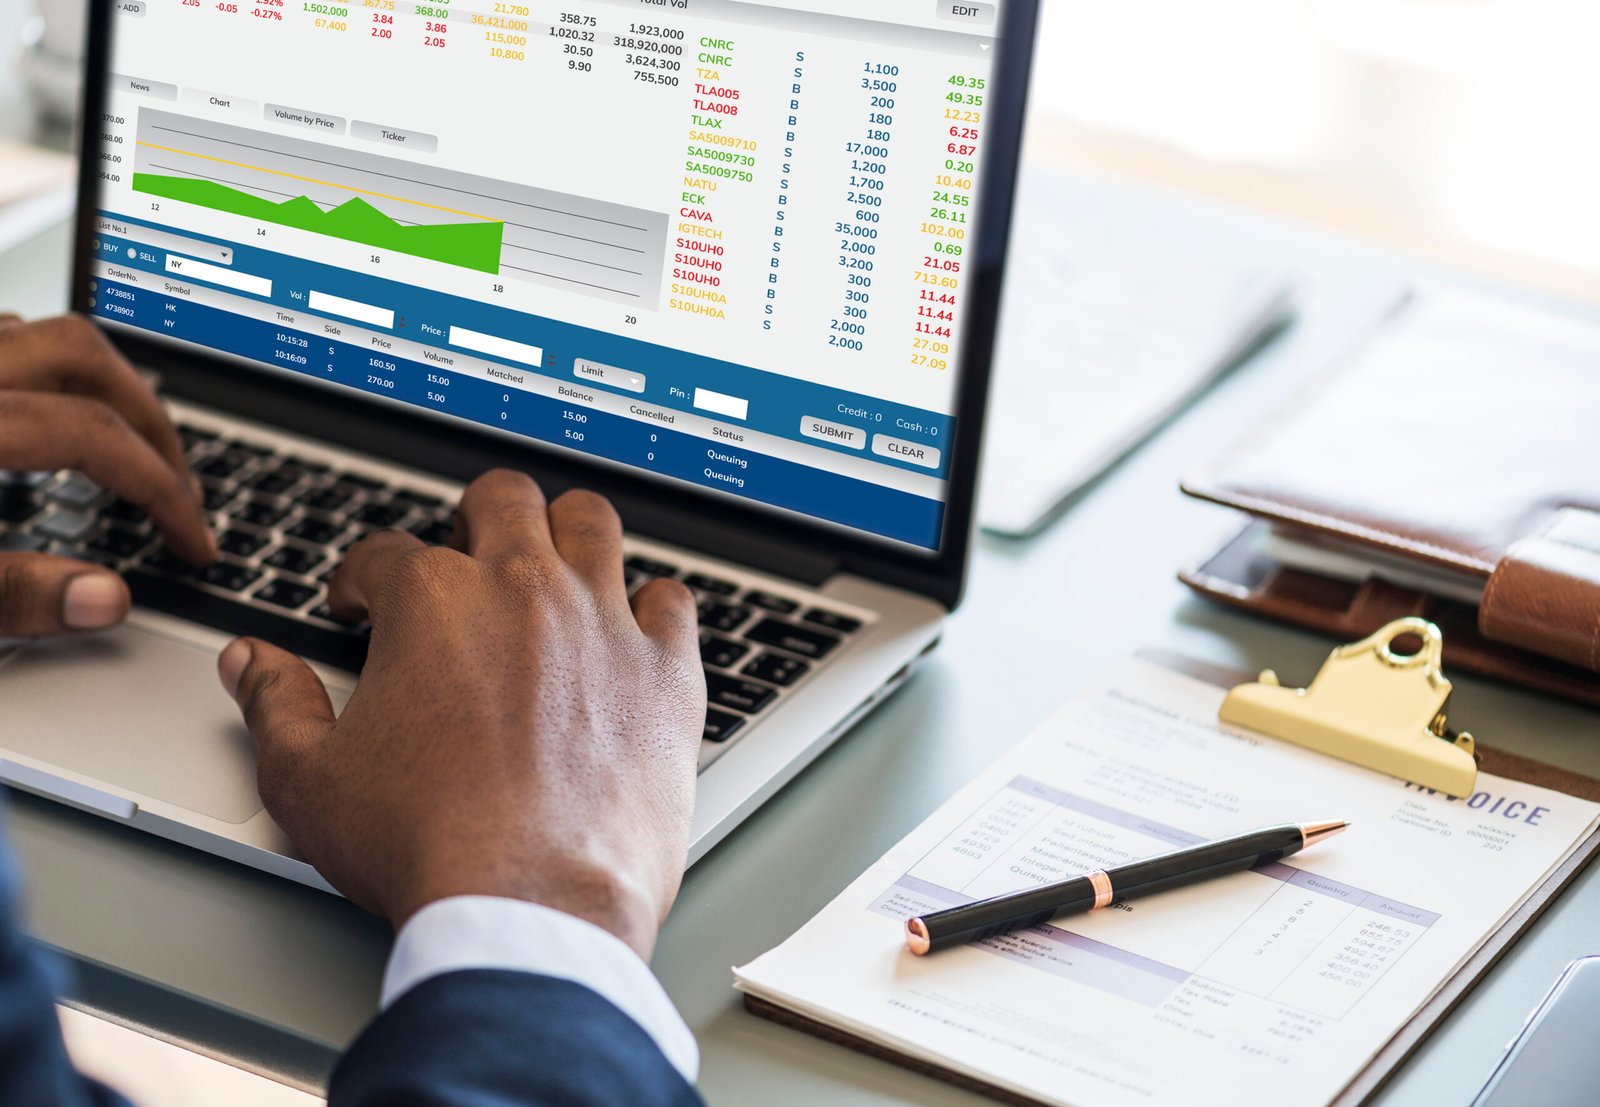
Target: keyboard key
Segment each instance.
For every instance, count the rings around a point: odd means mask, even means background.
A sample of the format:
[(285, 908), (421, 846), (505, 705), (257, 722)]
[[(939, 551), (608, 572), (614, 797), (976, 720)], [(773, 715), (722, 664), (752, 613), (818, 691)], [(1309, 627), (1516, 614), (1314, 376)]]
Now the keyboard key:
[(102, 490), (100, 486), (81, 474), (73, 473), (68, 476), (59, 484), (47, 493), (47, 498), (67, 506), (80, 509), (90, 506), (101, 496)]
[(369, 491), (376, 491), (384, 489), (386, 485), (383, 481), (352, 472), (343, 472), (337, 479), (337, 483)]
[(143, 559), (144, 565), (163, 572), (184, 575), (191, 574), (194, 570), (194, 566), (162, 545)]
[(282, 579), (276, 579), (254, 594), (253, 598), (273, 605), (291, 609), (299, 609), (317, 595), (317, 589)]
[(286, 532), (287, 536), (314, 545), (329, 545), (347, 529), (343, 523), (328, 522), (312, 518), (302, 520)]
[(353, 629), (359, 625), (334, 614), (328, 602), (323, 602), (312, 609), (309, 613), (313, 617), (327, 621), (339, 626)]
[(149, 520), (143, 508), (124, 500), (118, 499), (101, 509), (100, 513), (103, 518), (131, 524), (142, 524)]
[(764, 652), (740, 670), (743, 675), (755, 678), (782, 687), (788, 687), (807, 673), (810, 668), (809, 663), (792, 657), (769, 652)]
[(626, 567), (647, 575), (667, 577), (676, 577), (679, 570), (673, 565), (646, 557), (640, 556), (628, 557), (625, 563)]
[(438, 508), (443, 506), (444, 501), (439, 497), (412, 489), (400, 489), (395, 492), (395, 498), (404, 500), (415, 506), (426, 508)]
[(240, 592), (261, 578), (263, 574), (258, 570), (232, 562), (220, 560), (199, 571), (196, 575), (201, 582), (234, 592)]
[(432, 520), (417, 525), (412, 528), (412, 532), (425, 543), (431, 545), (449, 545), (453, 535), (453, 525), (447, 522), (436, 520)]
[(152, 543), (154, 537), (117, 527), (107, 527), (103, 533), (89, 543), (89, 549), (104, 553), (118, 560), (125, 560), (136, 556)]
[(288, 573), (299, 576), (306, 576), (324, 562), (325, 554), (321, 551), (285, 544), (265, 559), (265, 564)]
[(287, 455), (284, 460), (286, 465), (296, 468), (307, 474), (322, 475), (330, 472), (330, 467), (326, 464), (292, 455)]
[(352, 491), (335, 486), (330, 488), (317, 490), (302, 498), (301, 502), (314, 509), (331, 513), (339, 511), (352, 499)]
[(703, 740), (718, 743), (726, 741), (745, 725), (746, 720), (739, 716), (713, 708), (708, 708), (702, 736)]
[(276, 452), (272, 447), (240, 439), (233, 439), (226, 444), (225, 451), (241, 455), (247, 455), (261, 458), (270, 457)]
[(57, 473), (53, 470), (34, 471), (18, 470), (0, 470), (0, 487), (28, 491), (36, 490), (51, 480)]
[(698, 613), (701, 626), (715, 631), (731, 632), (748, 620), (752, 613), (749, 608), (713, 600), (706, 600), (699, 605)]
[(745, 632), (744, 636), (751, 641), (781, 649), (814, 660), (823, 657), (840, 644), (840, 640), (837, 636), (817, 630), (796, 626), (774, 618), (767, 618)]
[(218, 437), (217, 433), (191, 424), (181, 423), (176, 426), (179, 434), (186, 446), (193, 445), (198, 443), (215, 441)]
[(299, 484), (304, 477), (302, 472), (290, 466), (282, 466), (277, 469), (258, 474), (245, 482), (245, 486), (261, 494), (271, 496), (282, 495)]
[(747, 644), (737, 642), (711, 634), (703, 633), (701, 637), (701, 656), (704, 664), (720, 668), (730, 668), (749, 652), (750, 648)]
[(798, 610), (799, 604), (786, 598), (768, 592), (753, 590), (744, 595), (742, 602), (779, 614), (792, 614)]
[(819, 608), (812, 608), (804, 614), (803, 621), (844, 634), (852, 634), (861, 628), (860, 620), (834, 612)]
[(237, 496), (237, 489), (216, 485), (205, 485), (203, 493), (203, 505), (206, 511), (217, 512), (224, 510)]
[(0, 491), (0, 522), (19, 523), (31, 518), (41, 510), (41, 505), (26, 496), (7, 495)]
[(19, 531), (11, 531), (0, 535), (0, 552), (36, 552), (42, 550), (47, 544), (45, 539), (36, 535)]
[(95, 517), (84, 512), (64, 510), (58, 510), (34, 526), (34, 532), (46, 538), (70, 543), (81, 540), (93, 529), (96, 523)]
[(408, 507), (392, 503), (368, 502), (354, 514), (355, 521), (380, 529), (392, 527), (406, 517), (411, 512)]
[(776, 697), (776, 691), (764, 685), (735, 678), (707, 670), (708, 701), (714, 705), (743, 712), (748, 714), (760, 711)]
[(235, 520), (264, 528), (272, 528), (284, 520), (291, 512), (293, 508), (277, 506), (263, 500), (249, 500), (233, 512)]
[(684, 583), (689, 587), (704, 592), (721, 596), (729, 596), (738, 591), (738, 586), (731, 582), (699, 573), (692, 573), (684, 578)]
[(242, 465), (245, 459), (238, 456), (224, 453), (204, 459), (195, 465), (195, 470), (200, 476), (223, 480), (232, 477)]
[(271, 539), (267, 536), (259, 533), (237, 530), (229, 530), (218, 536), (218, 547), (222, 552), (235, 556), (245, 558), (251, 557), (267, 545)]

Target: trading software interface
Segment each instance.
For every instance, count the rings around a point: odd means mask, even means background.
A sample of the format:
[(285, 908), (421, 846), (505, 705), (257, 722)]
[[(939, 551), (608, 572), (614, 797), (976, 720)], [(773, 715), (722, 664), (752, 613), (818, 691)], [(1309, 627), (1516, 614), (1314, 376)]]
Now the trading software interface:
[(916, 546), (938, 548), (945, 504), (973, 213), (997, 23), (996, 4), (950, 0), (463, 0), (116, 0), (109, 95), (98, 125), (100, 194), (89, 310), (102, 319), (469, 421), (653, 474)]

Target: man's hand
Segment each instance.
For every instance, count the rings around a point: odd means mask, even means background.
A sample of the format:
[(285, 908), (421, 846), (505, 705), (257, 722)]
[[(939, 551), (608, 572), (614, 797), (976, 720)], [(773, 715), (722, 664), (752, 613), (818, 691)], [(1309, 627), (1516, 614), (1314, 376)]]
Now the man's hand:
[(220, 678), (240, 704), (259, 749), (258, 787), (268, 809), (309, 861), (342, 893), (399, 926), (426, 903), (453, 895), (482, 894), (525, 899), (586, 919), (616, 934), (647, 958), (682, 878), (706, 699), (693, 599), (677, 581), (655, 580), (627, 598), (620, 524), (610, 504), (593, 493), (570, 492), (549, 505), (529, 477), (495, 470), (470, 485), (460, 503), (453, 549), (427, 547), (408, 533), (381, 531), (354, 547), (331, 583), (330, 600), (337, 614), (372, 618), (371, 650), (354, 696), (336, 719), (322, 683), (301, 660), (257, 639), (236, 640), (219, 657)]
[[(74, 469), (147, 511), (176, 552), (199, 565), (213, 561), (217, 550), (204, 516), (198, 484), (189, 471), (180, 441), (157, 398), (91, 323), (74, 315), (25, 324), (14, 315), (0, 314), (0, 469), (31, 470)], [(106, 627), (122, 619), (129, 605), (128, 588), (115, 574), (97, 565), (36, 553), (0, 553), (0, 637), (38, 635)]]

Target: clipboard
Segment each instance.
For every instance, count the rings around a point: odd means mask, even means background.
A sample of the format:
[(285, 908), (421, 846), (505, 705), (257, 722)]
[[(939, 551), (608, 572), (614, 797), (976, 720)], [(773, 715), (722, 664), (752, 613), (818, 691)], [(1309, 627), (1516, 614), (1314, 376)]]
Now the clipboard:
[[(1569, 885), (1600, 853), (1599, 829), (1579, 846), (1436, 992), (1333, 1100), (1329, 1107), (1357, 1107), (1369, 1101)], [(744, 1005), (752, 1014), (1014, 1107), (1049, 1107), (1040, 1101), (902, 1053), (745, 993)], [(1505, 751), (1477, 746), (1475, 755), (1482, 771), (1557, 791), (1585, 800), (1600, 802), (1600, 780)], [(1140, 650), (1138, 658), (1223, 688), (1231, 688), (1250, 681), (1248, 674), (1162, 650)]]

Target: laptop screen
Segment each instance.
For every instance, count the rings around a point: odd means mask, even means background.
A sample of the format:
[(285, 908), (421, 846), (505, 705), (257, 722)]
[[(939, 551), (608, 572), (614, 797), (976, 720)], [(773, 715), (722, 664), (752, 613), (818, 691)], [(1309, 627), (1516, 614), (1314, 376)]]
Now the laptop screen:
[(315, 380), (913, 547), (940, 548), (950, 467), (964, 294), (998, 16), (995, 3), (963, 0), (465, 0), (115, 0), (108, 93), (99, 123), (99, 190), (88, 310), (103, 320), (223, 355)]

